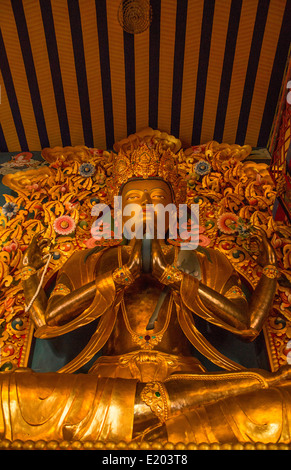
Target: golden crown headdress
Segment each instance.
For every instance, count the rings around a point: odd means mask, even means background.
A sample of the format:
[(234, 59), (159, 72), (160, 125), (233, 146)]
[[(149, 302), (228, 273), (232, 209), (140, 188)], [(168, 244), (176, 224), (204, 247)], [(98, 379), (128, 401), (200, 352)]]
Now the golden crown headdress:
[(187, 184), (185, 180), (185, 174), (179, 170), (175, 154), (169, 148), (165, 150), (159, 145), (151, 148), (146, 144), (142, 144), (131, 152), (126, 153), (120, 152), (114, 157), (113, 164), (113, 171), (112, 176), (107, 184), (111, 202), (113, 202), (113, 198), (121, 193), (123, 187), (128, 181), (142, 179), (147, 179), (151, 178), (160, 179), (168, 183), (172, 191), (174, 203), (178, 204), (186, 202), (186, 192)]

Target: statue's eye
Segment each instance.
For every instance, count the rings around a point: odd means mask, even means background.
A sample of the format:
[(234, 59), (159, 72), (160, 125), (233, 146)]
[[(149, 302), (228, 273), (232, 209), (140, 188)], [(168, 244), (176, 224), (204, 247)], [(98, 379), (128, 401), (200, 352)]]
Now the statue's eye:
[(132, 194), (134, 195), (130, 195), (126, 197), (126, 200), (129, 200), (138, 199), (140, 196), (136, 194)]
[(153, 194), (152, 196), (151, 194), (151, 199), (165, 199), (165, 196), (161, 194)]

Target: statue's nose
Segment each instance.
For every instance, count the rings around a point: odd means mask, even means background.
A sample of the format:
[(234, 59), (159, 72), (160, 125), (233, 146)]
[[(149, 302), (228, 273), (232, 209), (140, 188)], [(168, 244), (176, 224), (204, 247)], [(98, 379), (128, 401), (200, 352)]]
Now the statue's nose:
[(150, 194), (146, 191), (144, 191), (141, 199), (141, 204), (144, 205), (145, 205), (152, 202), (151, 199)]

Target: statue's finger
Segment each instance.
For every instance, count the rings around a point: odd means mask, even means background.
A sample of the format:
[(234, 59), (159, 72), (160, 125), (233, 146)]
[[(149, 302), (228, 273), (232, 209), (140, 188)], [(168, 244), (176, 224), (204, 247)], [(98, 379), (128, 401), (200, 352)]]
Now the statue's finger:
[(38, 238), (44, 233), (45, 229), (42, 229), (42, 230), (38, 232), (35, 236), (37, 238)]
[(45, 238), (39, 241), (39, 245), (40, 247), (44, 246), (48, 246), (52, 243), (50, 239)]

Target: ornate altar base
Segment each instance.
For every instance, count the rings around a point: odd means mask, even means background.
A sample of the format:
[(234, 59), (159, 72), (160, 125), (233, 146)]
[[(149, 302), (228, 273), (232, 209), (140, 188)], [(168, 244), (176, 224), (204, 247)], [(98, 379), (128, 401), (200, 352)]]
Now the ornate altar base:
[[(0, 317), (0, 333), (2, 384), (2, 421), (0, 425), (1, 432), (5, 427), (5, 438), (0, 443), (2, 449), (36, 449), (165, 450), (197, 450), (290, 449), (289, 443), (248, 442), (240, 442), (238, 438), (230, 442), (218, 442), (214, 440), (194, 442), (190, 439), (175, 443), (160, 439), (149, 441), (145, 438), (140, 442), (118, 436), (118, 431), (123, 425), (115, 423), (116, 416), (111, 418), (117, 429), (114, 439), (106, 436), (87, 439), (85, 433), (81, 440), (72, 430), (76, 423), (76, 418), (57, 439), (54, 426), (40, 409), (41, 419), (48, 423), (41, 435), (32, 436), (20, 429), (9, 436), (9, 420), (11, 416), (7, 403), (11, 400), (12, 409), (32, 382), (24, 378), (34, 375), (22, 369), (38, 362), (37, 347), (33, 339), (35, 328), (25, 308), (22, 280), (22, 267), (23, 253), (36, 233), (43, 231), (43, 236), (53, 241), (53, 251), (48, 268), (44, 275), (43, 283), (48, 296), (54, 286), (56, 274), (74, 252), (106, 244), (114, 246), (115, 240), (95, 240), (91, 235), (91, 210), (95, 203), (107, 201), (106, 180), (111, 176), (113, 152), (78, 147), (47, 149), (43, 150), (43, 158), (47, 164), (41, 168), (5, 175), (3, 183), (16, 193), (5, 196), (6, 202), (2, 209), (1, 222), (0, 282), (1, 292)], [(273, 306), (264, 326), (262, 335), (271, 372), (276, 372), (280, 367), (291, 363), (291, 281), (290, 270), (291, 260), (290, 227), (272, 219), (272, 206), (276, 197), (276, 193), (266, 165), (248, 160), (251, 150), (248, 146), (241, 147), (211, 142), (201, 146), (182, 150), (180, 142), (172, 136), (151, 129), (147, 129), (115, 145), (115, 152), (128, 152), (144, 144), (152, 148), (160, 144), (174, 153), (187, 183), (187, 204), (197, 203), (200, 209), (200, 227), (199, 248), (202, 255), (205, 248), (216, 249), (225, 255), (240, 276), (247, 297), (257, 285), (262, 275), (262, 268), (257, 264), (258, 248), (252, 242), (252, 226), (259, 226), (264, 229), (271, 244), (276, 251), (280, 275)], [(87, 410), (95, 396), (91, 389), (96, 378), (86, 375), (84, 380), (91, 384), (85, 387), (86, 398), (75, 412), (78, 417)], [(20, 407), (15, 416), (15, 423), (37, 419), (29, 409)], [(68, 376), (67, 388), (64, 397), (64, 407), (72, 406), (69, 383), (76, 380), (77, 373)], [(47, 398), (48, 389), (47, 385), (30, 389), (29, 393), (35, 390), (37, 400)], [(133, 406), (133, 390), (122, 395), (128, 400), (128, 410), (124, 410), (125, 416)], [(255, 348), (249, 355), (256, 364), (243, 366), (256, 368), (261, 367)], [(9, 383), (15, 377), (22, 377), (21, 393)], [(232, 351), (231, 361), (244, 361), (237, 351)], [(51, 361), (50, 366), (56, 380), (65, 374), (57, 374)], [(60, 368), (71, 360), (64, 356)], [(121, 431), (129, 436), (125, 428)], [(106, 403), (106, 393), (103, 397)]]
[(55, 451), (60, 450), (85, 450), (83, 451), (96, 450), (109, 452), (130, 451), (156, 451), (170, 453), (173, 451), (179, 451), (180, 454), (184, 451), (193, 451), (197, 450), (204, 451), (216, 451), (220, 450), (225, 451), (244, 451), (254, 450), (258, 451), (267, 450), (291, 450), (290, 444), (274, 444), (252, 443), (230, 443), (222, 444), (216, 443), (212, 444), (202, 443), (198, 445), (193, 443), (185, 444), (184, 443), (174, 444), (169, 442), (165, 444), (144, 442), (140, 443), (132, 442), (127, 444), (123, 441), (117, 442), (109, 442), (105, 443), (101, 441), (92, 442), (92, 441), (83, 442), (79, 441), (63, 441), (59, 442), (54, 440), (50, 441), (39, 440), (35, 442), (31, 441), (25, 441), (17, 440), (13, 441), (5, 440), (0, 440), (0, 450), (51, 450)]

